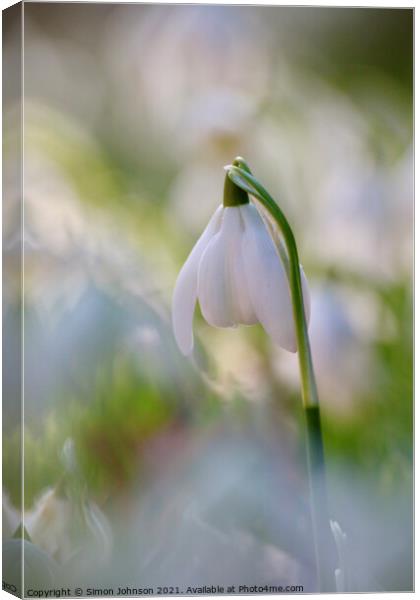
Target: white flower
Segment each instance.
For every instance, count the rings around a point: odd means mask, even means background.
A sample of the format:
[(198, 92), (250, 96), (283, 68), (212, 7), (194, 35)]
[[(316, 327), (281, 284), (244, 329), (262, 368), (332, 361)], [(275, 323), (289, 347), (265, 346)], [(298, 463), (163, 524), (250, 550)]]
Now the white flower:
[[(251, 325), (260, 322), (276, 343), (292, 352), (296, 352), (296, 343), (293, 313), (288, 276), (277, 247), (256, 207), (250, 203), (234, 206), (219, 206), (203, 233), (195, 245), (179, 274), (173, 295), (172, 314), (175, 338), (182, 353), (186, 355), (191, 354), (193, 347), (192, 321), (197, 298), (204, 317), (210, 325), (218, 327), (232, 327), (240, 324)], [(301, 267), (301, 275), (306, 317), (309, 321), (310, 302), (306, 278)]]

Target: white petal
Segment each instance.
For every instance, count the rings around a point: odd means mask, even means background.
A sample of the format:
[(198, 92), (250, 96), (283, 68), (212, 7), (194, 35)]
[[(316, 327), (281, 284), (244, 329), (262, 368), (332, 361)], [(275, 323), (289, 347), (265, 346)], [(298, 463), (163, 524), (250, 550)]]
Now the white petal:
[[(279, 256), (273, 241), (255, 206), (251, 205), (240, 206), (245, 223), (245, 229), (242, 245), (246, 276), (248, 283), (248, 287), (256, 315), (267, 332), (279, 345), (292, 352), (296, 352), (296, 342), (293, 312), (288, 279), (285, 268)], [(304, 295), (308, 296), (307, 289), (307, 283), (302, 281)]]
[(199, 267), (198, 282), (198, 296), (203, 316), (211, 325), (218, 327), (227, 327), (236, 325), (240, 323), (251, 324), (257, 322), (250, 298), (245, 277), (241, 249), (242, 245), (243, 225), (240, 211), (238, 207), (228, 207), (224, 209), (222, 224), (219, 232), (211, 241), (203, 254)]
[(229, 246), (229, 233), (231, 229), (235, 230), (235, 221), (240, 222), (240, 212), (232, 206), (224, 209), (220, 231), (216, 234), (206, 248), (199, 265), (198, 278), (198, 297), (202, 314), (210, 325), (218, 327), (227, 327), (236, 325), (233, 315), (228, 273), (228, 263), (226, 259)]
[(255, 313), (248, 288), (248, 284), (245, 273), (245, 268), (242, 250), (243, 226), (238, 236), (234, 238), (235, 243), (231, 245), (228, 255), (229, 265), (229, 281), (231, 290), (232, 308), (235, 320), (237, 324), (251, 325), (259, 322)]
[(191, 353), (193, 348), (193, 340), (192, 323), (195, 305), (197, 297), (198, 267), (200, 260), (205, 249), (211, 239), (217, 232), (219, 227), (223, 209), (222, 205), (220, 205), (210, 220), (202, 235), (196, 243), (178, 275), (173, 294), (172, 305), (172, 321), (175, 338), (180, 349), (183, 354), (187, 355)]
[(225, 275), (225, 238), (221, 238), (220, 231), (211, 241), (206, 248), (199, 265), (198, 278), (198, 298), (201, 310), (203, 316), (210, 325), (217, 327), (227, 327), (235, 325), (229, 299), (227, 285), (227, 278)]
[(245, 225), (240, 211), (238, 207), (233, 207), (225, 209), (226, 216), (220, 234), (226, 238), (225, 245), (225, 276), (227, 279), (227, 287), (230, 293), (229, 296), (234, 322), (238, 324), (252, 325), (258, 322), (251, 300), (246, 279), (242, 250), (242, 242)]

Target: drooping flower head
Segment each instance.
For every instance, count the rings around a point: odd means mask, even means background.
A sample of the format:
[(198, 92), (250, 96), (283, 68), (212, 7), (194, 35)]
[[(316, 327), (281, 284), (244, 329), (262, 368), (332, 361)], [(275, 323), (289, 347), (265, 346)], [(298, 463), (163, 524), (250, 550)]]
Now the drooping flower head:
[[(193, 339), (192, 324), (195, 305), (198, 298), (202, 314), (209, 324), (216, 327), (233, 327), (240, 324), (251, 325), (260, 322), (276, 343), (292, 352), (296, 352), (296, 342), (293, 312), (288, 275), (288, 265), (281, 239), (273, 233), (269, 222), (249, 200), (247, 193), (235, 185), (227, 176), (225, 181), (224, 202), (215, 211), (203, 233), (193, 248), (178, 276), (173, 294), (172, 315), (175, 338), (182, 353), (189, 356), (193, 349)], [(306, 317), (309, 321), (310, 302), (306, 278), (301, 267), (301, 277)]]

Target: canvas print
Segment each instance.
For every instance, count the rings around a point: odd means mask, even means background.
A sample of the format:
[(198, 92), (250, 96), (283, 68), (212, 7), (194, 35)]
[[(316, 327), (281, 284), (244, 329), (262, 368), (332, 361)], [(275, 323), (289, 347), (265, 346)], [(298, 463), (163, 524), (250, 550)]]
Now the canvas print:
[(25, 2), (3, 12), (3, 590), (26, 598), (278, 594), (412, 591), (413, 585), (413, 9), (383, 8)]

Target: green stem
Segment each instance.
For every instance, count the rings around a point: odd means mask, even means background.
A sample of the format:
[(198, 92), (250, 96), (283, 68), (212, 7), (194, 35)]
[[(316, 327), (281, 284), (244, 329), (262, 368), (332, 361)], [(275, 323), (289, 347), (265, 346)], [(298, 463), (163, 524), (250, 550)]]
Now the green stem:
[(237, 158), (228, 170), (228, 176), (236, 185), (256, 198), (269, 213), (279, 227), (285, 243), (289, 260), (289, 276), (301, 377), (303, 408), (304, 407), (307, 444), (307, 455), (310, 487), (315, 550), (319, 588), (322, 593), (336, 591), (334, 577), (334, 546), (330, 529), (327, 501), (324, 455), (319, 403), (305, 315), (301, 283), (300, 265), (297, 248), (293, 232), (284, 214), (270, 195), (254, 177), (243, 159)]

